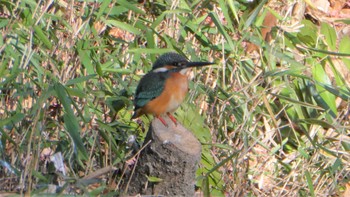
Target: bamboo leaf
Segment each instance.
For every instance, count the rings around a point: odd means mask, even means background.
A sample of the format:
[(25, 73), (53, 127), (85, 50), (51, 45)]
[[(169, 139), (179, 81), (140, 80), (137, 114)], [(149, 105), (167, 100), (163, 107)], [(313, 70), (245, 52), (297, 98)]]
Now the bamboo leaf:
[(151, 176), (147, 176), (147, 180), (150, 182), (154, 183), (158, 183), (163, 181), (163, 179), (157, 177)]
[(230, 51), (234, 50), (235, 47), (234, 46), (233, 40), (232, 40), (231, 36), (229, 36), (221, 22), (218, 17), (216, 13), (214, 12), (210, 12), (209, 15), (212, 19), (215, 25), (218, 29), (220, 33), (224, 36), (225, 40), (228, 42), (229, 46), (230, 47), (226, 50), (230, 50)]
[[(323, 100), (322, 102), (320, 99), (316, 99), (321, 102), (318, 103), (323, 106), (323, 108), (327, 110), (330, 109), (332, 112), (332, 114), (336, 115), (337, 113), (336, 107), (335, 96), (328, 91), (324, 88), (317, 84), (316, 85), (317, 94), (315, 91), (314, 94), (315, 95), (319, 95), (322, 99)], [(315, 80), (323, 84), (331, 85), (331, 82), (324, 69), (322, 65), (318, 63), (316, 63), (312, 68), (313, 75)], [(317, 96), (314, 98), (318, 98)]]
[(89, 47), (89, 41), (87, 40), (79, 40), (77, 43), (77, 49), (79, 57), (82, 63), (86, 69), (89, 75), (95, 74), (94, 67), (91, 60), (91, 53), (90, 51), (85, 49), (88, 45)]
[(130, 1), (122, 0), (118, 0), (117, 3), (126, 8), (129, 10), (135, 11), (134, 12), (142, 15), (146, 14), (145, 12), (134, 5), (135, 4), (130, 3)]
[(337, 38), (335, 30), (327, 23), (324, 23), (324, 21), (321, 25), (321, 33), (325, 36), (325, 40), (328, 46), (329, 46), (332, 51), (335, 51), (336, 49), (336, 40)]
[[(349, 53), (350, 51), (350, 37), (348, 36), (344, 36), (339, 43), (339, 52), (342, 53)], [(349, 57), (345, 57), (341, 59), (350, 71), (350, 56)]]
[(99, 10), (97, 14), (96, 15), (96, 20), (100, 20), (99, 19), (108, 7), (111, 1), (112, 0), (104, 0), (99, 8)]
[(94, 74), (89, 75), (80, 77), (79, 77), (72, 79), (68, 80), (66, 84), (66, 86), (68, 86), (76, 84), (85, 82), (96, 77), (98, 75)]
[(227, 24), (228, 28), (232, 31), (234, 31), (233, 23), (231, 19), (230, 14), (228, 12), (228, 6), (225, 4), (228, 3), (224, 0), (220, 0), (218, 1), (221, 8), (224, 16), (227, 22)]
[(159, 48), (155, 48), (151, 49), (145, 48), (133, 48), (128, 50), (129, 53), (136, 53), (153, 54), (160, 54), (168, 52), (172, 52), (174, 51), (173, 49), (161, 48), (163, 49)]
[(54, 84), (54, 88), (58, 98), (64, 107), (65, 113), (63, 117), (64, 119), (64, 123), (68, 133), (72, 139), (73, 143), (74, 152), (85, 161), (88, 157), (88, 155), (83, 143), (81, 137), (80, 138), (81, 129), (74, 113), (71, 107), (72, 103), (71, 102), (70, 97), (67, 93), (64, 86), (58, 83)]
[(21, 121), (22, 121), (25, 116), (23, 113), (15, 113), (14, 115), (9, 117), (10, 118), (7, 118), (0, 120), (0, 127), (4, 127), (4, 126), (9, 124), (13, 125)]
[(268, 0), (262, 0), (259, 4), (253, 11), (250, 15), (248, 19), (246, 20), (248, 21), (245, 21), (244, 27), (245, 31), (248, 27), (250, 27), (253, 22), (254, 22), (260, 12), (260, 11), (263, 7), (267, 1)]
[(210, 197), (210, 193), (209, 180), (208, 176), (205, 176), (203, 180), (202, 181), (201, 188), (203, 192), (204, 197)]
[(43, 42), (43, 43), (48, 49), (52, 49), (52, 44), (49, 39), (42, 30), (39, 26), (35, 26), (33, 27), (35, 34), (35, 35), (38, 39), (39, 41)]
[(314, 197), (315, 196), (313, 183), (312, 180), (311, 176), (310, 175), (309, 171), (306, 171), (305, 174), (305, 176), (309, 190), (310, 194), (310, 196)]

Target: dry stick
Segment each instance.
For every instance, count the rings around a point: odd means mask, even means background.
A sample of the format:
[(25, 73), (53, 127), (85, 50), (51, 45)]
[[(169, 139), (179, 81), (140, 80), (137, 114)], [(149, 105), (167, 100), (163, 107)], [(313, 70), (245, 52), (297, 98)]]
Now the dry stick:
[(116, 170), (116, 168), (112, 166), (109, 166), (105, 167), (101, 169), (95, 171), (82, 178), (82, 180), (84, 180), (96, 178), (113, 170)]
[[(132, 159), (136, 158), (137, 156), (137, 158), (134, 165), (131, 175), (129, 178), (128, 182), (126, 186), (125, 192), (127, 192), (129, 185), (133, 175), (136, 168), (139, 157), (139, 155), (144, 148), (149, 145), (152, 141), (153, 140), (149, 140), (145, 145), (141, 147), (141, 148), (134, 156), (129, 159), (129, 160)], [(120, 179), (119, 180), (116, 188), (119, 188), (119, 186), (123, 176), (124, 176), (126, 169), (125, 167), (124, 169)]]
[[(91, 161), (94, 153), (96, 141), (97, 141), (97, 136), (96, 132), (92, 134), (95, 136), (93, 136), (94, 138), (93, 144), (94, 144), (91, 149), (89, 158), (87, 162), (87, 166), (91, 166), (89, 167), (87, 167), (85, 171), (85, 174), (87, 174), (89, 170), (91, 173), (92, 169), (92, 165), (93, 166)], [(91, 121), (90, 124), (90, 125), (92, 129)], [(89, 176), (88, 174), (87, 176)]]

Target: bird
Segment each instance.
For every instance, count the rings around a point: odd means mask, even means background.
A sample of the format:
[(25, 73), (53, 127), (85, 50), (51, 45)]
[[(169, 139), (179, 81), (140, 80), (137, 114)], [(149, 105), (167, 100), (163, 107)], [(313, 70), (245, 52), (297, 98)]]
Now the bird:
[(151, 114), (157, 118), (167, 127), (169, 126), (161, 116), (167, 115), (175, 125), (177, 125), (177, 121), (172, 114), (181, 104), (183, 102), (188, 91), (188, 79), (187, 75), (191, 68), (196, 67), (201, 67), (215, 64), (211, 62), (191, 62), (184, 56), (174, 52), (170, 52), (160, 55), (154, 63), (151, 70), (141, 78), (135, 92), (134, 101), (134, 113), (131, 119), (137, 118), (144, 114)]

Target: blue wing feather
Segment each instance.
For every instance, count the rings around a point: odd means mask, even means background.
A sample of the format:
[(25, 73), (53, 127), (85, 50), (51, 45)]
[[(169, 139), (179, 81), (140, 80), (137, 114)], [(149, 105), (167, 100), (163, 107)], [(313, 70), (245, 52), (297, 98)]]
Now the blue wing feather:
[(170, 76), (169, 72), (165, 72), (157, 73), (152, 72), (148, 73), (141, 79), (137, 88), (134, 100), (135, 110), (144, 106), (149, 102), (160, 95), (163, 92), (165, 83), (167, 78)]

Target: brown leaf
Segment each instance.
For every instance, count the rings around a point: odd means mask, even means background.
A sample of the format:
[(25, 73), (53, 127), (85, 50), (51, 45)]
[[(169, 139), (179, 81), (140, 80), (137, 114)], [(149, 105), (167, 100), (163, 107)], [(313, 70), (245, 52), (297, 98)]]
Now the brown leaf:
[(109, 35), (115, 37), (113, 38), (121, 39), (127, 42), (130, 42), (134, 40), (135, 38), (135, 36), (131, 33), (121, 29), (115, 27), (113, 28), (109, 31)]

